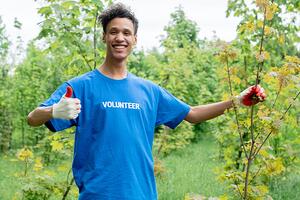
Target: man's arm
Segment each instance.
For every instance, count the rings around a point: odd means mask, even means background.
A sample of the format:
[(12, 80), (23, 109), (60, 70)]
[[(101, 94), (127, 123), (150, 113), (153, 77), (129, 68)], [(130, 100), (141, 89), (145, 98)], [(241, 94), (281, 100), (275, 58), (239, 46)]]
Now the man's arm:
[(68, 120), (72, 119), (76, 119), (81, 111), (81, 107), (80, 100), (76, 98), (71, 98), (73, 92), (72, 88), (68, 85), (67, 90), (67, 91), (63, 97), (61, 98), (59, 102), (54, 104), (53, 106), (43, 107), (38, 107), (28, 114), (27, 121), (30, 126), (40, 126), (42, 125), (48, 121), (53, 118), (58, 119), (64, 119)]
[(191, 123), (198, 123), (214, 118), (223, 114), (225, 110), (231, 108), (233, 105), (232, 99), (227, 101), (213, 103), (205, 105), (201, 105), (193, 107), (191, 107), (191, 108), (185, 119), (187, 121)]
[(53, 106), (48, 106), (50, 107), (38, 107), (28, 114), (27, 119), (27, 123), (31, 126), (40, 126), (44, 124), (45, 122), (49, 121), (52, 117), (52, 112)]
[[(225, 110), (230, 108), (233, 107), (233, 100), (227, 100), (229, 101), (225, 101), (204, 105), (200, 105), (195, 107), (191, 107), (190, 111), (187, 115), (185, 119), (187, 121), (191, 123), (200, 123), (200, 122), (214, 118), (223, 114)], [(256, 104), (265, 100), (266, 96), (265, 92), (264, 94), (264, 89), (258, 85), (256, 85), (248, 88), (235, 97), (237, 105), (251, 106)]]

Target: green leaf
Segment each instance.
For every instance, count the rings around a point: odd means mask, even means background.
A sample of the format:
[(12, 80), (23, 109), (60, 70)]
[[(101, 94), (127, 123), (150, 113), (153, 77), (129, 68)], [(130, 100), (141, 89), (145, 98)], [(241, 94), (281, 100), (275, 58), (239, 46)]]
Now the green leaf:
[(46, 6), (41, 8), (38, 10), (39, 15), (40, 13), (41, 15), (46, 17), (46, 18), (52, 14), (52, 8), (50, 6)]

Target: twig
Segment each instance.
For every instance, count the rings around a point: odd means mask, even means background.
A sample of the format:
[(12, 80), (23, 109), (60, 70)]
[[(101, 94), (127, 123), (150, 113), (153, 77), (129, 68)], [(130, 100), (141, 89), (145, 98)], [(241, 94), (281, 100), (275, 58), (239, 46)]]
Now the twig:
[(253, 160), (252, 161), (252, 156), (254, 148), (255, 143), (254, 136), (254, 106), (251, 106), (251, 130), (250, 128), (251, 132), (251, 145), (249, 154), (249, 158), (247, 159), (248, 163), (247, 161), (246, 174), (245, 180), (244, 193), (244, 199), (247, 199), (248, 185), (250, 184), (248, 183), (249, 179), (250, 167)]
[(96, 37), (97, 27), (98, 11), (97, 9), (94, 23), (94, 27), (93, 40), (93, 44), (94, 50), (93, 48), (94, 52), (94, 69), (95, 69), (97, 65), (96, 60), (97, 55), (96, 52), (97, 36)]
[[(248, 57), (244, 56), (244, 66), (245, 74), (247, 74), (247, 67), (248, 69), (247, 64), (247, 58)], [(244, 76), (245, 84), (245, 85), (249, 85), (248, 84), (247, 76)]]
[(260, 171), (262, 167), (261, 165), (260, 167), (252, 178), (249, 182), (249, 186), (258, 174)]
[(79, 52), (80, 54), (83, 58), (89, 67), (91, 71), (92, 70), (93, 70), (92, 66), (90, 65), (88, 60), (83, 52), (83, 51), (79, 43), (77, 43), (79, 42), (75, 40), (75, 43), (78, 48), (79, 48)]
[(243, 196), (237, 184), (235, 184), (237, 188), (237, 190), (240, 195), (241, 199), (243, 199)]
[[(274, 129), (272, 129), (262, 143), (256, 151), (253, 156), (253, 158), (255, 158), (259, 152), (260, 150), (267, 140), (272, 133)], [(286, 110), (279, 120), (282, 120), (285, 116), (286, 114), (289, 110), (293, 104), (294, 103), (291, 103)], [(299, 90), (297, 94), (293, 99), (294, 102), (298, 97), (300, 93), (300, 92)]]
[[(263, 25), (261, 37), (260, 46), (259, 55), (261, 55), (262, 51), (263, 44), (264, 40), (264, 36), (266, 21), (266, 7), (264, 11), (264, 16)], [(258, 67), (256, 77), (256, 86), (260, 83), (260, 79), (259, 74), (260, 73), (262, 69), (264, 64), (264, 59), (261, 63), (261, 68), (258, 63)]]
[(74, 181), (74, 179), (73, 177), (70, 183), (69, 183), (66, 190), (63, 195), (62, 200), (65, 200), (70, 190), (72, 185), (73, 185)]
[[(235, 117), (237, 126), (240, 139), (240, 141), (242, 145), (246, 158), (250, 158), (249, 157), (246, 150), (242, 135), (240, 128), (240, 124), (239, 124), (237, 108), (234, 101), (232, 101), (235, 114)], [(232, 88), (231, 79), (229, 68), (228, 56), (227, 58), (226, 56), (226, 61), (227, 73), (228, 79), (231, 95), (232, 96), (233, 96), (233, 92)]]
[(68, 172), (67, 178), (67, 182), (66, 180), (68, 186), (67, 186), (66, 190), (63, 195), (62, 200), (65, 200), (70, 190), (72, 185), (73, 185), (74, 179), (73, 177), (70, 183), (69, 182), (69, 177), (72, 171), (72, 170), (71, 168)]
[(271, 107), (271, 109), (273, 109), (275, 105), (275, 103), (276, 103), (280, 93), (281, 92), (282, 84), (280, 84), (279, 89), (277, 92), (275, 99)]
[[(254, 133), (254, 123), (253, 119), (254, 115), (254, 106), (251, 106), (251, 146), (248, 161), (246, 169), (245, 185), (244, 190), (244, 199), (247, 199), (248, 186), (248, 182), (249, 176), (250, 168), (252, 161), (252, 157), (254, 160), (254, 156), (253, 155), (255, 154), (254, 147), (255, 142)], [(262, 32), (261, 37), (260, 44), (259, 55), (261, 55), (262, 51), (263, 44), (264, 40), (264, 34), (266, 22), (266, 7), (264, 10), (264, 16)], [(256, 86), (258, 85), (260, 81), (259, 74), (260, 73), (262, 69), (264, 64), (264, 59), (261, 63), (261, 68), (259, 64), (258, 65), (256, 77)]]

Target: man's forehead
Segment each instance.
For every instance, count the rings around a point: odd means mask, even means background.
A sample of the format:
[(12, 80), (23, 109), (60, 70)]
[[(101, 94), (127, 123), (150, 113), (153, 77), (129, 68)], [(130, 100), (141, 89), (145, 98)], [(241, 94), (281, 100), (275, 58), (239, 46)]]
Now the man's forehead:
[(110, 21), (107, 27), (109, 29), (123, 29), (134, 30), (134, 26), (131, 20), (126, 18), (114, 18), (114, 19)]

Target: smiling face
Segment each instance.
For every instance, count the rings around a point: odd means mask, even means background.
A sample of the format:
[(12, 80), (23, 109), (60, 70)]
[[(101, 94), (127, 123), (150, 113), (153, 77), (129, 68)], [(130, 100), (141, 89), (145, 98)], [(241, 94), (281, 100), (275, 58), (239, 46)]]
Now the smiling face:
[(113, 18), (108, 24), (106, 28), (106, 31), (103, 36), (103, 39), (106, 44), (107, 52), (107, 59), (114, 61), (121, 62), (126, 60), (136, 42), (136, 36), (134, 33), (134, 26), (131, 20), (126, 18)]

